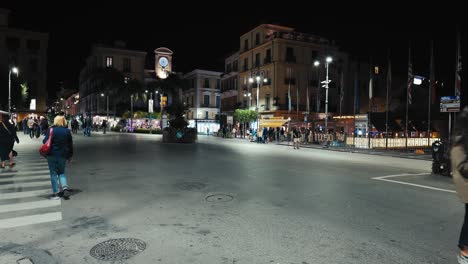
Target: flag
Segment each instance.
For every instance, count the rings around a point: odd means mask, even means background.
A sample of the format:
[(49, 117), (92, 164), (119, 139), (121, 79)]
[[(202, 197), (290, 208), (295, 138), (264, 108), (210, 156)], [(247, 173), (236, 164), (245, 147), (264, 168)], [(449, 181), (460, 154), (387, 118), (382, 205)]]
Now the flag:
[(373, 80), (372, 73), (369, 80), (369, 100), (371, 101), (373, 97)]
[(339, 112), (340, 110), (340, 117), (342, 114), (342, 105), (344, 97), (344, 73), (342, 69), (340, 77), (340, 107)]
[(387, 102), (386, 103), (387, 106), (385, 107), (387, 108), (386, 111), (388, 111), (389, 99), (389, 91), (391, 90), (392, 82), (392, 75), (391, 62), (390, 57), (389, 55), (388, 62), (388, 67), (386, 83), (387, 88), (386, 99)]
[(455, 82), (455, 96), (460, 96), (461, 94), (461, 76), (462, 66), (461, 49), (460, 32), (458, 32), (457, 35), (457, 46), (456, 63)]
[(411, 48), (409, 48), (409, 52), (408, 69), (408, 73), (407, 90), (407, 100), (408, 104), (412, 104), (412, 88), (413, 76), (411, 58)]
[(430, 66), (430, 84), (429, 91), (431, 103), (434, 104), (436, 100), (436, 88), (435, 71), (433, 46), (433, 42), (431, 43)]

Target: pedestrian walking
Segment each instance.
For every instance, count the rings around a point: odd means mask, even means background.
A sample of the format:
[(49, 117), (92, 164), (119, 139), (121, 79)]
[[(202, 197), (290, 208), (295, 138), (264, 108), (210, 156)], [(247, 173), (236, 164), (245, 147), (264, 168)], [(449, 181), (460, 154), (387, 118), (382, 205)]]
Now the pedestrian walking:
[(107, 127), (108, 125), (107, 124), (107, 120), (103, 120), (101, 126), (103, 130), (103, 134), (106, 134)]
[(73, 118), (71, 122), (72, 133), (75, 134), (79, 133), (78, 132), (78, 127), (79, 125), (77, 120), (75, 119), (77, 118)]
[[(68, 188), (67, 178), (65, 174), (66, 161), (72, 162), (71, 161), (73, 154), (73, 145), (72, 136), (69, 129), (67, 127), (67, 123), (65, 117), (61, 115), (54, 117), (53, 126), (47, 130), (46, 135), (43, 141), (44, 145), (47, 141), (52, 131), (51, 146), (49, 154), (47, 155), (47, 159), (50, 172), (52, 188), (53, 193), (49, 198), (55, 200), (64, 197), (64, 199), (68, 199), (71, 193)], [(61, 187), (61, 192), (60, 190), (59, 183)]]
[(91, 131), (92, 121), (90, 115), (88, 115), (84, 121), (84, 135), (90, 137), (91, 135)]
[(459, 239), (458, 246), (460, 249), (458, 256), (458, 264), (468, 264), (468, 107), (465, 107), (459, 115), (454, 132), (453, 141), (450, 155), (454, 182), (455, 183), (457, 192), (462, 201), (465, 205), (465, 213), (464, 220)]
[(6, 166), (5, 162), (8, 160), (9, 162), (8, 166), (11, 168), (16, 164), (13, 159), (13, 148), (15, 140), (18, 144), (19, 140), (17, 136), (15, 127), (9, 122), (8, 114), (0, 113), (0, 153), (1, 167), (3, 170)]
[(300, 130), (295, 127), (292, 132), (293, 142), (294, 149), (299, 149), (300, 142), (301, 138), (301, 135)]
[(48, 129), (49, 125), (48, 120), (47, 122), (47, 118), (41, 116), (41, 120), (39, 125), (40, 127), (40, 133), (41, 135), (45, 135), (45, 131)]
[(34, 136), (34, 125), (35, 123), (33, 118), (31, 117), (30, 117), (27, 123), (29, 134), (30, 138), (32, 139)]
[(28, 119), (25, 117), (24, 117), (21, 123), (22, 124), (22, 128), (24, 135), (27, 135), (28, 133)]
[(269, 134), (268, 129), (269, 128), (265, 127), (264, 126), (262, 134), (263, 136), (263, 143), (267, 144), (268, 142), (268, 136)]

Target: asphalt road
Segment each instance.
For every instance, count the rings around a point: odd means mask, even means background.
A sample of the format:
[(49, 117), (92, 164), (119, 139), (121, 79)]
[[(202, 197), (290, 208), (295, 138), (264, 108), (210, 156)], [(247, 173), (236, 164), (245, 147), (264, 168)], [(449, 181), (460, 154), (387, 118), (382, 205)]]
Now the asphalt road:
[(116, 263), (154, 263), (253, 264), (380, 263), (455, 263), (456, 246), (463, 215), (463, 206), (453, 192), (454, 187), (449, 178), (430, 175), (430, 163), (427, 161), (309, 149), (294, 150), (292, 147), (251, 143), (240, 140), (200, 136), (198, 144), (162, 144), (160, 136), (120, 134), (95, 135), (91, 137), (75, 136), (75, 156), (67, 171), (71, 188), (77, 190), (70, 200), (51, 202), (46, 199), (46, 193), (51, 193), (46, 164), (36, 153), (41, 142), (22, 137), (22, 143), (15, 148), (19, 153), (17, 168), (0, 172), (0, 264), (21, 258), (30, 258), (36, 263), (113, 263), (98, 260), (90, 256), (90, 250), (97, 244), (110, 239), (135, 238), (146, 242), (145, 250), (133, 257)]

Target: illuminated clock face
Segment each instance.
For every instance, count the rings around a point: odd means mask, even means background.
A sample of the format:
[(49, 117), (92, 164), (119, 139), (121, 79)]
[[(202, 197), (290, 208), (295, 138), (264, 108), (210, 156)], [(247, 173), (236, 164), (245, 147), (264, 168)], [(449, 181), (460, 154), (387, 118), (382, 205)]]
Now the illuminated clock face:
[(168, 64), (169, 63), (167, 58), (166, 57), (162, 57), (159, 59), (159, 63), (163, 68), (167, 66)]

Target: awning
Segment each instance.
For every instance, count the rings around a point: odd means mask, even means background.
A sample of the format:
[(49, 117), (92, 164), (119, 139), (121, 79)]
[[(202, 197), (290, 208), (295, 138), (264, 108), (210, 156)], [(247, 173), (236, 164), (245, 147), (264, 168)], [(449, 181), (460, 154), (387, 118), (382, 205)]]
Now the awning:
[(281, 127), (289, 121), (282, 119), (261, 119), (260, 122), (259, 126), (262, 127), (273, 127), (271, 128)]

